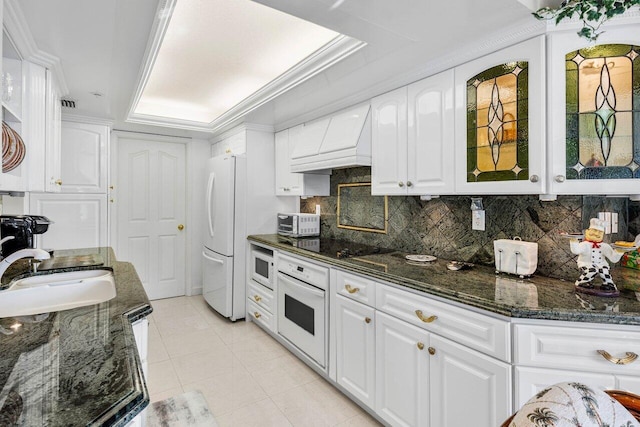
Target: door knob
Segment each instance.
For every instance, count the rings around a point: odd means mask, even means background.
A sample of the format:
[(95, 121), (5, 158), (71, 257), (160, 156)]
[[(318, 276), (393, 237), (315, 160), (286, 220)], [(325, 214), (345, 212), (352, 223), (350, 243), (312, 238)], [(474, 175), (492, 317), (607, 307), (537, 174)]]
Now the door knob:
[(184, 229), (184, 225), (183, 224), (179, 224), (177, 228), (178, 228), (178, 230), (182, 231)]

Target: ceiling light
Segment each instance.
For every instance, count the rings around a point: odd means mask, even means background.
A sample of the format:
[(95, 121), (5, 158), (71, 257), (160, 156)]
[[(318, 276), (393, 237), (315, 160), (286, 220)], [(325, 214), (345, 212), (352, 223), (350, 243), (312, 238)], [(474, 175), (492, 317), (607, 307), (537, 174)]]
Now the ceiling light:
[[(157, 23), (155, 49), (152, 40), (150, 50), (129, 115), (129, 121), (148, 123), (155, 121), (163, 121), (169, 124), (189, 123), (193, 126), (209, 126), (226, 113), (244, 103), (242, 112), (265, 102), (344, 57), (326, 47), (334, 45), (348, 55), (365, 44), (317, 25), (248, 0), (175, 0), (175, 4), (164, 8), (173, 12), (164, 29), (161, 22)], [(302, 64), (308, 67), (291, 78), (287, 77), (287, 71)], [(331, 60), (319, 61), (323, 49), (330, 53)], [(258, 91), (264, 92), (257, 101), (252, 99)]]

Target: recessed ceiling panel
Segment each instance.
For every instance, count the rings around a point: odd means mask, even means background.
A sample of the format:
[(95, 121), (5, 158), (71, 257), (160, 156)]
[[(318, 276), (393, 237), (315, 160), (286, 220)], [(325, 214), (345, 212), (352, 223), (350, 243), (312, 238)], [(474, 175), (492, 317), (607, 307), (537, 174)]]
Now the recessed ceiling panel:
[(196, 122), (209, 123), (325, 45), (339, 35), (335, 32), (292, 16), (248, 0), (178, 0), (176, 4), (152, 70), (133, 114), (163, 117)]

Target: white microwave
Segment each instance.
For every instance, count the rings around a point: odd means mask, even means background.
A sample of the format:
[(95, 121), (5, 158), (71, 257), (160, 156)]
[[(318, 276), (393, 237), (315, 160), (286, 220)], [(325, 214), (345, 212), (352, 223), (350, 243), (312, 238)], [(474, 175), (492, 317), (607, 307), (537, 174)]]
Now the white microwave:
[(278, 213), (277, 218), (277, 230), (278, 234), (288, 236), (295, 237), (320, 236), (320, 215), (316, 214), (294, 213)]
[(251, 253), (251, 265), (251, 279), (260, 284), (268, 288), (273, 290), (275, 278), (273, 254), (273, 251), (256, 246), (252, 246)]

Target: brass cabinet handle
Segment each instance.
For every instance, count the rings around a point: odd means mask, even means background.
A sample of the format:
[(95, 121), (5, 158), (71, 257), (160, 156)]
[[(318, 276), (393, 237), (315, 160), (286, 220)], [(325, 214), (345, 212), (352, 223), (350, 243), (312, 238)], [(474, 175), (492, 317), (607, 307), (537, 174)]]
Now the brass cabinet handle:
[(257, 319), (261, 317), (261, 314), (258, 312), (254, 312), (254, 317)]
[(435, 348), (431, 347), (430, 348), (429, 346), (428, 351), (430, 355), (435, 355), (436, 351)]
[(420, 310), (415, 310), (415, 313), (418, 318), (422, 321), (426, 323), (430, 323), (436, 320), (437, 318), (437, 316), (433, 315), (428, 317), (424, 316), (422, 311)]
[(365, 321), (368, 325), (371, 321), (371, 318), (369, 317), (365, 317)]
[(258, 295), (254, 295), (254, 299), (256, 302), (260, 302), (262, 298)]
[(626, 357), (620, 358), (616, 358), (612, 356), (607, 351), (603, 350), (596, 350), (603, 358), (612, 363), (620, 365), (624, 365), (629, 364), (635, 361), (638, 357), (637, 353), (630, 352), (626, 352)]
[(353, 294), (359, 291), (359, 288), (355, 287), (350, 286), (352, 285), (347, 284), (346, 283), (345, 288), (350, 294)]
[(182, 231), (184, 229), (184, 225), (183, 224), (179, 224), (177, 228), (178, 228), (178, 230)]
[(57, 179), (55, 182), (56, 185), (60, 186), (62, 185), (62, 181), (61, 179)]
[(418, 342), (416, 345), (418, 346), (416, 347), (420, 350), (423, 350), (424, 348), (424, 344), (422, 342)]

